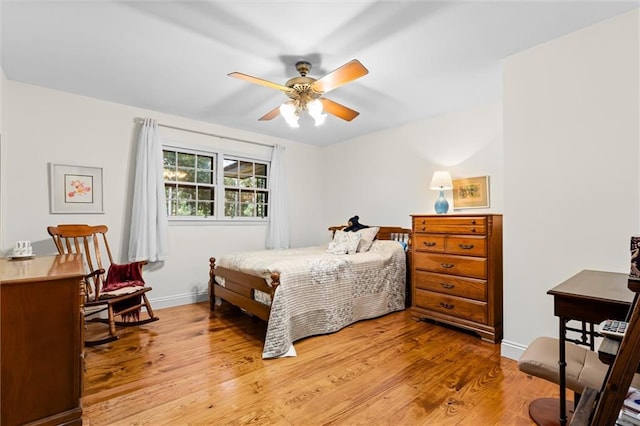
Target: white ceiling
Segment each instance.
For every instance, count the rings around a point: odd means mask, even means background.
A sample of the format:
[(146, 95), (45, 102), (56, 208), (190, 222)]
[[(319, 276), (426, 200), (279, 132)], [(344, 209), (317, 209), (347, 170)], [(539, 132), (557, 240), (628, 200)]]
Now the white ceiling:
[[(1, 64), (8, 79), (316, 145), (327, 145), (411, 121), (501, 98), (501, 60), (507, 56), (640, 6), (640, 0), (614, 1), (439, 1), (211, 1), (1, 0)], [(325, 95), (361, 113), (352, 123), (330, 116), (322, 127), (314, 127), (311, 120), (301, 120), (301, 128), (290, 129), (281, 117), (262, 123), (257, 119), (287, 99), (282, 92), (226, 76), (235, 70), (281, 84), (297, 74), (293, 64), (303, 58), (314, 65), (309, 75), (318, 78), (356, 57), (369, 69), (369, 74)]]

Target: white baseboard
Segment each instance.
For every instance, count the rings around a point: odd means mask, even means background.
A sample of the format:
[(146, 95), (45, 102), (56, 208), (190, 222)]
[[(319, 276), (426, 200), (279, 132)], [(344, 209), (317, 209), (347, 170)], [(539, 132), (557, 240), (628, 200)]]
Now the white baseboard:
[(150, 298), (149, 300), (153, 309), (160, 309), (208, 301), (209, 299), (208, 290), (201, 292), (187, 293), (168, 296), (155, 298)]
[(503, 340), (501, 344), (501, 356), (504, 357), (515, 360), (519, 360), (522, 354), (526, 349), (527, 347), (521, 344), (509, 341)]

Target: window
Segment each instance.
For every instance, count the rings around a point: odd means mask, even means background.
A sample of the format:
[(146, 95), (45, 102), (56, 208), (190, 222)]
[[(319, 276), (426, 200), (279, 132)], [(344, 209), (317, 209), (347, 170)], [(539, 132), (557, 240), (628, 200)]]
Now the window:
[[(165, 146), (163, 150), (164, 179), (167, 208), (169, 219), (196, 220), (261, 220), (267, 218), (269, 193), (268, 184), (268, 162), (230, 156), (220, 153), (199, 151)], [(224, 182), (220, 186), (217, 182)]]
[(267, 184), (267, 164), (251, 161), (230, 158), (224, 160), (224, 217), (258, 217), (263, 218), (267, 216), (268, 195)]

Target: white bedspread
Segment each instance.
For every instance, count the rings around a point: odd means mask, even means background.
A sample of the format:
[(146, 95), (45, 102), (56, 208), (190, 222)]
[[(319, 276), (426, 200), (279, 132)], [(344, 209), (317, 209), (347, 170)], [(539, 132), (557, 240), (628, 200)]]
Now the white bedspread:
[(272, 272), (280, 272), (280, 284), (277, 288), (272, 303), (263, 352), (263, 358), (279, 357), (287, 353), (294, 341), (305, 337), (337, 331), (357, 321), (371, 318), (404, 309), (406, 285), (406, 256), (403, 246), (395, 241), (376, 240), (368, 252), (348, 255), (334, 255), (326, 252), (327, 246), (280, 250), (265, 250), (226, 255), (217, 260), (218, 265), (263, 277), (269, 281)]

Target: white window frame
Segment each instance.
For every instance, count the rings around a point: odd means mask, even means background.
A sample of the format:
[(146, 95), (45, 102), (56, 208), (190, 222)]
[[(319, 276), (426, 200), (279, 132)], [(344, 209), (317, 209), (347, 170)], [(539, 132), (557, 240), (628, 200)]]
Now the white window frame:
[[(240, 155), (232, 152), (227, 152), (218, 148), (195, 147), (179, 144), (163, 143), (162, 148), (164, 150), (214, 157), (216, 165), (215, 182), (213, 183), (214, 193), (214, 207), (215, 211), (213, 216), (168, 216), (169, 223), (193, 223), (191, 224), (206, 223), (210, 224), (219, 223), (254, 223), (258, 224), (267, 222), (269, 216), (271, 195), (269, 173), (271, 165), (269, 160), (266, 160), (257, 155), (253, 156), (244, 153)], [(225, 195), (224, 174), (224, 159), (252, 162), (266, 165), (267, 171), (266, 173), (267, 185), (266, 191), (267, 195), (267, 201), (266, 205), (267, 215), (264, 217), (247, 217), (243, 216), (229, 217), (225, 217)]]

